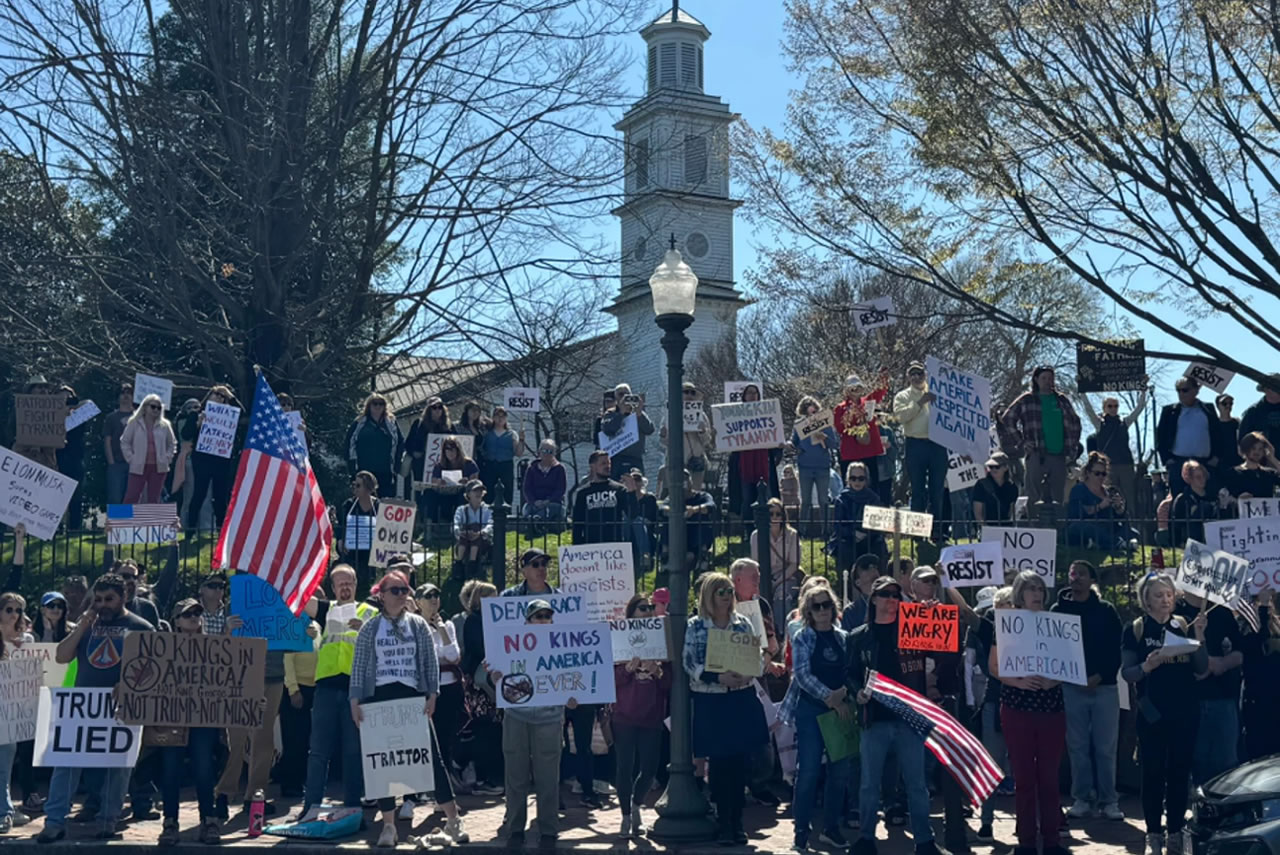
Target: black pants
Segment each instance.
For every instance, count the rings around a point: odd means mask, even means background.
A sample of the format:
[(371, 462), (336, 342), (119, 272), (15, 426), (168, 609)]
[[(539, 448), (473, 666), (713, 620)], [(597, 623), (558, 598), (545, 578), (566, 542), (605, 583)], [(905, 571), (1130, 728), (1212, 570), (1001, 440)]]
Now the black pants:
[(651, 728), (629, 726), (615, 721), (613, 725), (614, 745), (616, 756), (616, 773), (615, 782), (619, 806), (624, 816), (628, 816), (632, 806), (642, 804), (656, 773), (661, 755), (662, 737), (664, 729), (661, 725)]
[(440, 687), (433, 722), (436, 732), (441, 758), (446, 769), (450, 768), (452, 745), (462, 723), (464, 713), (463, 700), (463, 689), (461, 681)]
[(748, 754), (736, 754), (708, 758), (708, 783), (711, 800), (716, 804), (718, 819), (722, 825), (727, 824), (735, 827), (741, 825), (744, 802), (744, 784), (747, 773)]
[(215, 527), (220, 529), (224, 521), (228, 505), (234, 474), (232, 460), (205, 453), (192, 453), (193, 476), (192, 495), (188, 513), (187, 527), (192, 530), (197, 527), (200, 511), (210, 487), (212, 485), (212, 505)]
[(566, 709), (566, 721), (573, 725), (574, 754), (571, 761), (571, 768), (582, 789), (582, 795), (587, 796), (594, 792), (594, 762), (591, 749), (592, 737), (596, 715), (600, 707), (592, 704), (580, 704), (573, 709)]
[(308, 762), (311, 731), (311, 713), (315, 687), (300, 685), (299, 692), (303, 700), (301, 708), (294, 708), (290, 695), (285, 694), (279, 711), (283, 746), (282, 755), (276, 770), (276, 780), (284, 794), (300, 793), (304, 789)]
[(1263, 699), (1246, 698), (1242, 713), (1242, 722), (1244, 726), (1247, 756), (1251, 759), (1257, 759), (1275, 753), (1280, 753), (1280, 732), (1274, 725), (1273, 717), (1276, 708), (1275, 704)]
[[(432, 761), (435, 786), (435, 800), (438, 806), (455, 800), (449, 777), (442, 763), (436, 729), (432, 723), (430, 728), (432, 743)], [(403, 683), (391, 683), (376, 687), (372, 698), (367, 698), (361, 703), (410, 698), (423, 698), (425, 704), (425, 696)], [(395, 797), (378, 798), (378, 807), (381, 812), (388, 812), (395, 808)]]
[(1137, 729), (1142, 771), (1142, 803), (1147, 832), (1153, 834), (1161, 832), (1163, 817), (1167, 807), (1169, 833), (1173, 834), (1182, 831), (1189, 799), (1189, 778), (1199, 721), (1198, 702), (1192, 698), (1184, 700), (1190, 707), (1190, 711), (1182, 717), (1173, 719), (1166, 716), (1154, 724), (1148, 723), (1142, 715), (1138, 716)]
[(480, 462), (479, 467), (480, 478), (487, 490), (490, 504), (496, 503), (498, 494), (497, 485), (501, 482), (501, 493), (504, 503), (510, 506), (512, 502), (515, 477), (514, 470), (514, 461), (489, 461), (485, 460)]

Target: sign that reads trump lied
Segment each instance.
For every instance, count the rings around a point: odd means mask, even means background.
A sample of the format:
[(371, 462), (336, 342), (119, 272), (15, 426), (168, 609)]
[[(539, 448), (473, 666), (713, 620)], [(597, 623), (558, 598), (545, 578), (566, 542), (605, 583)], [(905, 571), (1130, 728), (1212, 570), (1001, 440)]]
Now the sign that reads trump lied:
[(126, 768), (135, 767), (141, 743), (141, 726), (127, 726), (118, 720), (111, 688), (41, 688), (36, 728), (33, 765), (40, 767)]
[(558, 551), (559, 589), (566, 594), (582, 594), (587, 602), (586, 620), (591, 622), (613, 620), (624, 618), (626, 605), (635, 592), (635, 585), (632, 549), (630, 543), (604, 543), (578, 546), (560, 546)]
[(1038, 676), (1078, 685), (1087, 684), (1080, 616), (1053, 612), (1018, 609), (996, 609), (995, 615), (999, 671), (1001, 678)]
[(780, 447), (785, 441), (785, 429), (782, 417), (780, 401), (776, 399), (759, 401), (712, 405), (713, 426), (715, 431), (716, 450), (723, 452), (730, 452), (755, 449), (768, 449)]

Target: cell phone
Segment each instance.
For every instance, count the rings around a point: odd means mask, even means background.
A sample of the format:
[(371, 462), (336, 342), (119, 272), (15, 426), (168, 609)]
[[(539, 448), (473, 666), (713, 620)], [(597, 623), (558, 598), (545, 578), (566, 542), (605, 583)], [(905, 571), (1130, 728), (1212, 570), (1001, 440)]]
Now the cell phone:
[(641, 396), (634, 394), (624, 396), (624, 403), (634, 407), (639, 406), (642, 401)]

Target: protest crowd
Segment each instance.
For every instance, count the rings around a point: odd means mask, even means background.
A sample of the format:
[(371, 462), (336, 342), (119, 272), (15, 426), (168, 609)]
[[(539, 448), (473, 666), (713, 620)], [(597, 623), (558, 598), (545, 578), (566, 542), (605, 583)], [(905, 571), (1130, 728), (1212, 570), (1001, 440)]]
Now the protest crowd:
[[(806, 394), (787, 420), (760, 384), (738, 383), (731, 400), (713, 406), (686, 383), (684, 425), (669, 426), (623, 383), (606, 396), (584, 478), (573, 484), (554, 439), (533, 440), (511, 425), (509, 407), (431, 398), (405, 431), (382, 394), (367, 398), (345, 437), (351, 495), (326, 502), (309, 468), (306, 428), (290, 400), (261, 381), (247, 406), (221, 384), (171, 411), (163, 391), (121, 384), (116, 408), (96, 426), (106, 454), (107, 527), (194, 531), (207, 496), (218, 532), (213, 571), (183, 587), (176, 556), (160, 571), (118, 556), (99, 577), (67, 576), (58, 590), (28, 591), (25, 555), (59, 525), (79, 526), (87, 502), (76, 488), (92, 416), (60, 433), (56, 447), (23, 430), (0, 466), (43, 487), (65, 481), (61, 508), (11, 519), (12, 563), (0, 600), (0, 668), (7, 710), (24, 710), (0, 727), (0, 833), (45, 815), (39, 843), (62, 841), (73, 827), (110, 841), (130, 819), (163, 819), (159, 845), (178, 843), (181, 799), (193, 793), (201, 821), (190, 837), (216, 845), (233, 810), (249, 815), (249, 832), (332, 840), (379, 820), (378, 847), (395, 847), (418, 806), (435, 805), (439, 829), (409, 841), (422, 849), (468, 844), (465, 809), (483, 799), (504, 800), (503, 844), (524, 848), (532, 795), (538, 847), (552, 851), (574, 808), (613, 813), (620, 838), (646, 836), (670, 757), (670, 697), (679, 680), (689, 687), (694, 770), (721, 845), (749, 844), (742, 814), (753, 803), (794, 825), (793, 850), (830, 847), (874, 855), (879, 824), (905, 827), (920, 855), (995, 846), (994, 811), (1016, 814), (1015, 855), (1062, 855), (1072, 822), (1122, 820), (1117, 769), (1138, 761), (1146, 855), (1192, 855), (1186, 815), (1194, 788), (1246, 760), (1280, 752), (1280, 735), (1266, 712), (1280, 697), (1280, 626), (1271, 567), (1229, 540), (1232, 525), (1277, 516), (1280, 377), (1236, 420), (1227, 394), (1207, 403), (1197, 380), (1181, 377), (1155, 428), (1155, 461), (1135, 459), (1130, 432), (1147, 399), (1145, 374), (1132, 413), (1107, 395), (1100, 414), (1057, 388), (1054, 369), (1040, 366), (1015, 401), (996, 403), (980, 379), (933, 361), (911, 363), (906, 378), (850, 376), (833, 405)], [(1105, 561), (1155, 547), (1153, 565), (1120, 582), (1124, 603), (1103, 599)], [(452, 576), (427, 579), (415, 539), (429, 525), (450, 538)], [(493, 506), (500, 501), (531, 531), (565, 533), (552, 551), (500, 537)], [(692, 580), (683, 649), (672, 647), (670, 581), (676, 565)], [(720, 561), (714, 520), (742, 519), (746, 554)], [(35, 377), (24, 395), (53, 397), (69, 425), (81, 405), (72, 390)], [(684, 459), (646, 472), (646, 443), (670, 444), (672, 428), (683, 434)], [(669, 555), (668, 508), (683, 500), (686, 555)], [(805, 541), (817, 538), (837, 571), (806, 573)], [(939, 836), (930, 815), (934, 798), (944, 805)], [(1066, 764), (1071, 784), (1064, 802), (1058, 770)]]

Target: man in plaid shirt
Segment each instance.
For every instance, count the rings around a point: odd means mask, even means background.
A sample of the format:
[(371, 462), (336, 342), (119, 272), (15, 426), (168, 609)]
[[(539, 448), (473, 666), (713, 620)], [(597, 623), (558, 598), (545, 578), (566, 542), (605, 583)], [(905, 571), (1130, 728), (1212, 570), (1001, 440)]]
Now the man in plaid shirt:
[(213, 574), (202, 580), (198, 593), (199, 601), (204, 610), (202, 618), (204, 633), (208, 635), (220, 635), (225, 633), (228, 616), (228, 610), (224, 600), (224, 596), (227, 586), (226, 577), (220, 574)]
[(1061, 503), (1065, 500), (1067, 465), (1078, 458), (1080, 453), (1081, 422), (1070, 401), (1056, 390), (1054, 368), (1040, 365), (1033, 372), (1030, 390), (1020, 395), (998, 419), (997, 430), (1001, 446), (1010, 456), (1023, 457), (1026, 473), (1025, 487), (1029, 507), (1042, 500)]

